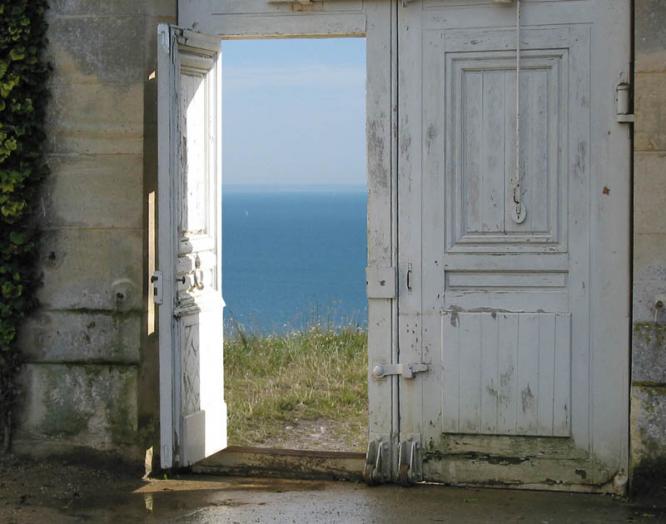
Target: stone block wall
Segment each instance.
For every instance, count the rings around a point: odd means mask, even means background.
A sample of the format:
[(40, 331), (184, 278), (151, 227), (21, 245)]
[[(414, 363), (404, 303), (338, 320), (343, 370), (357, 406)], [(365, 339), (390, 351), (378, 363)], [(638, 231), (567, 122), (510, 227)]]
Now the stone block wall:
[(635, 111), (634, 158), (633, 322), (631, 410), (631, 460), (636, 483), (656, 477), (666, 480), (666, 307), (656, 308), (658, 296), (666, 297), (666, 3), (662, 0), (635, 0)]
[(40, 265), (44, 275), (39, 297), (42, 308), (23, 326), (20, 342), (27, 359), (23, 380), (24, 392), (15, 441), (17, 450), (46, 451), (79, 445), (102, 450), (123, 450), (138, 454), (153, 441), (156, 429), (158, 373), (155, 333), (149, 313), (147, 274), (155, 250), (146, 224), (154, 221), (153, 197), (156, 175), (156, 109), (155, 76), (157, 23), (175, 21), (177, 0), (51, 0), (48, 56), (54, 67), (48, 122), (50, 177), (44, 189), (39, 212), (43, 235)]

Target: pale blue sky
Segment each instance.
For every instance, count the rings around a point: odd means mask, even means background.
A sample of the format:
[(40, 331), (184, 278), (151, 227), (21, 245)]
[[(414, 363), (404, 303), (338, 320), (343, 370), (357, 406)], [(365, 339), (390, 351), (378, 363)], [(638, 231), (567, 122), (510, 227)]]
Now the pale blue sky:
[(291, 39), (287, 40), (223, 41), (223, 135), (224, 185), (281, 186), (326, 185), (366, 185), (365, 112), (365, 41), (361, 39)]

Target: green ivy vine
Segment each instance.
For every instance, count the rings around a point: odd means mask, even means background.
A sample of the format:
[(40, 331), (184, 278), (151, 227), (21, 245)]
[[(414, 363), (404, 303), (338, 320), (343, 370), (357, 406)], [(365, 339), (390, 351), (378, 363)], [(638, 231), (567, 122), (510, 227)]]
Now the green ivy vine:
[(0, 0), (0, 431), (0, 442), (4, 451), (9, 451), (15, 406), (19, 391), (17, 377), (22, 361), (17, 344), (17, 330), (22, 321), (36, 305), (34, 290), (40, 281), (36, 264), (38, 253), (38, 232), (34, 217), (40, 183), (48, 173), (45, 157), (45, 112), (48, 95), (47, 81), (50, 68), (44, 57), (47, 25), (45, 13), (48, 8), (48, 0)]

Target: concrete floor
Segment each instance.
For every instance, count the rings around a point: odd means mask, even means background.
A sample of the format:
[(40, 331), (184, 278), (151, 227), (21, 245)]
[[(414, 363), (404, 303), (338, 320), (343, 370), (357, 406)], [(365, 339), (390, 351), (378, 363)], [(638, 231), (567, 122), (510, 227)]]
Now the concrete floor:
[(666, 522), (666, 505), (632, 504), (605, 496), (499, 490), (461, 489), (436, 486), (420, 486), (409, 488), (394, 486), (368, 487), (355, 483), (206, 477), (199, 476), (168, 480), (153, 480), (138, 485), (130, 490), (102, 492), (76, 500), (65, 508), (25, 507), (9, 516), (9, 522), (115, 522), (244, 523), (278, 522), (283, 523), (492, 523), (502, 522), (551, 523), (584, 523)]

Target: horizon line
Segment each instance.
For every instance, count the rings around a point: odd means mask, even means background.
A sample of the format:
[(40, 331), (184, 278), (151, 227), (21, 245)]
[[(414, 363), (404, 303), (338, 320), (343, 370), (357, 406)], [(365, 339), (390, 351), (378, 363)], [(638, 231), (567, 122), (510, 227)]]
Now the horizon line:
[(287, 192), (291, 191), (306, 192), (337, 191), (362, 191), (367, 192), (367, 184), (357, 184), (248, 184), (226, 183), (223, 182), (222, 186), (223, 192)]

